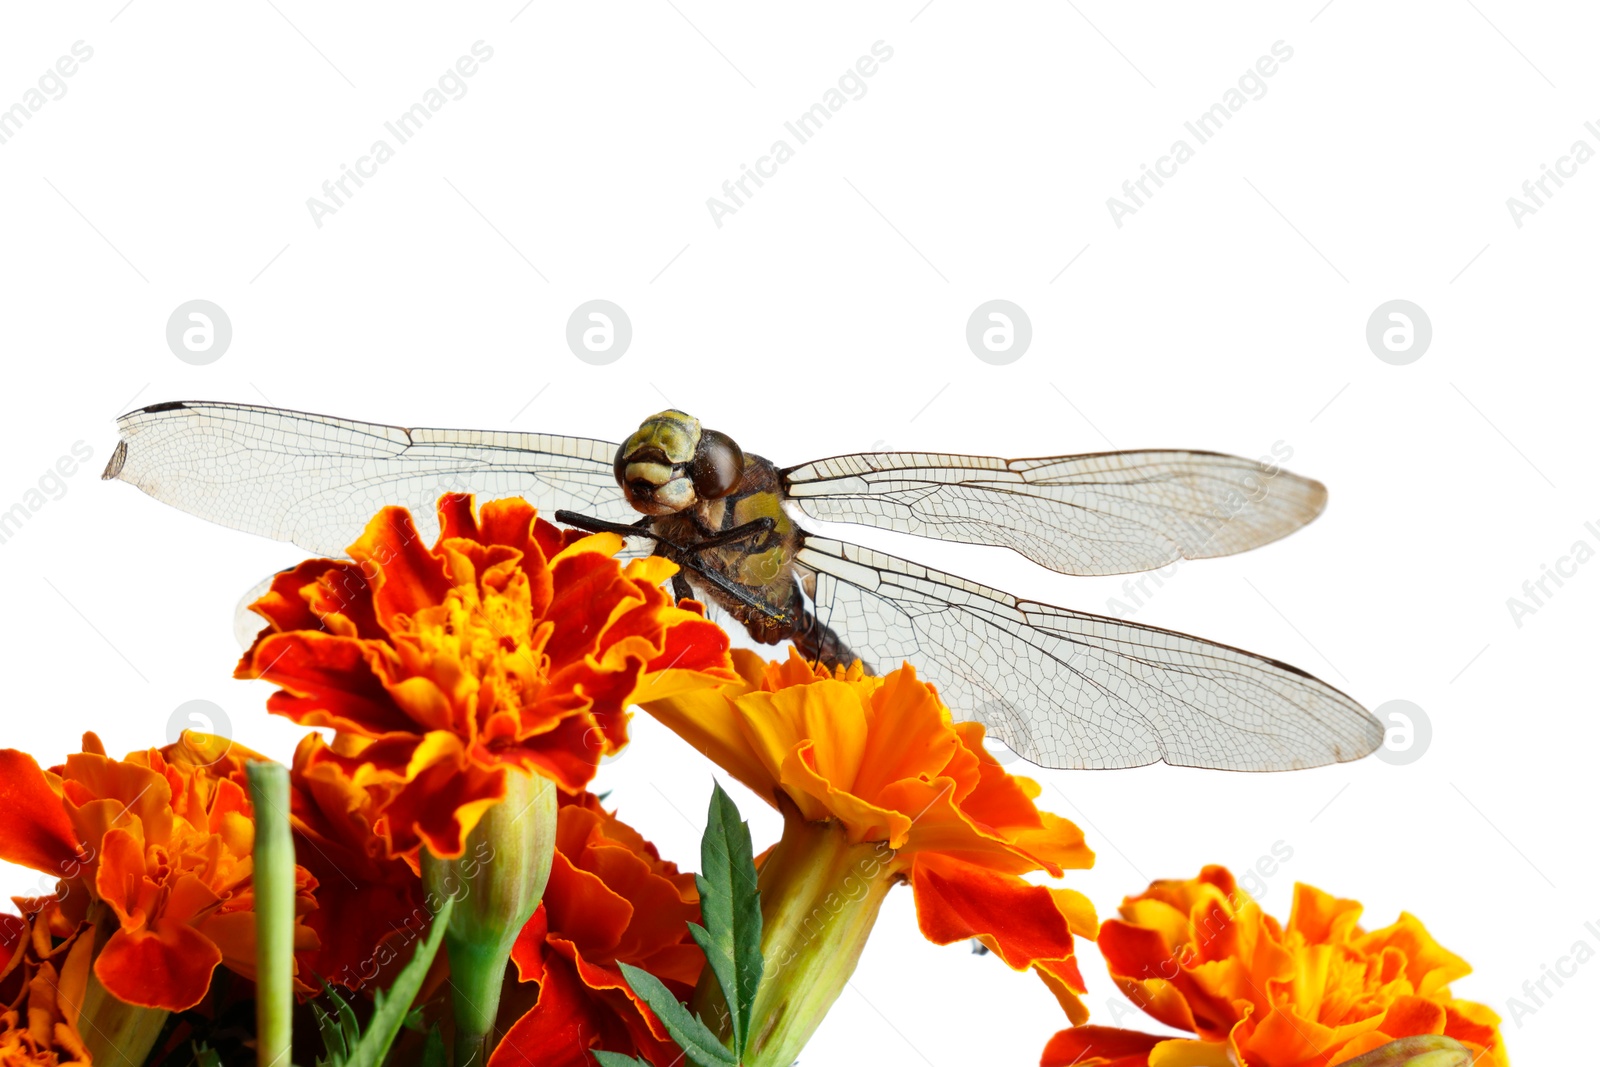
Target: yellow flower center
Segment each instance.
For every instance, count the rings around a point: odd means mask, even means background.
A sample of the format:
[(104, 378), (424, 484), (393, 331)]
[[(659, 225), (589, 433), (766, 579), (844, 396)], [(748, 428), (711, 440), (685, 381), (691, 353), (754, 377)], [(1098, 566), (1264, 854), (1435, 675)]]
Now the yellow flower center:
[(548, 660), (544, 650), (555, 628), (548, 620), (535, 625), (526, 575), (513, 571), (500, 588), (488, 583), (492, 570), (483, 582), (460, 583), (449, 592), (442, 603), (423, 609), (412, 619), (407, 633), (395, 635), (397, 647), (412, 650), (419, 659), (410, 664), (414, 673), (425, 673), (446, 693), (460, 722), (453, 724), (471, 734), (496, 712), (516, 713), (539, 697), (548, 676)]

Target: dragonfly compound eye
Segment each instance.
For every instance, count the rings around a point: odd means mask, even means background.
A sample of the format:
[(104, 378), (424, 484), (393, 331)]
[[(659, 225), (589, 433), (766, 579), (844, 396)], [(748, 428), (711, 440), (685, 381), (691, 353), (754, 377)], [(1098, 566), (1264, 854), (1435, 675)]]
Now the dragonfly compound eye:
[(736, 489), (742, 479), (744, 464), (743, 452), (729, 436), (714, 430), (703, 430), (691, 466), (691, 472), (696, 494), (701, 499), (715, 499), (727, 496)]
[(647, 515), (658, 516), (678, 512), (696, 504), (696, 492), (686, 464), (675, 464), (667, 460), (661, 450), (652, 446), (631, 447), (626, 442), (619, 450), (613, 464), (613, 473), (628, 502), (634, 509)]

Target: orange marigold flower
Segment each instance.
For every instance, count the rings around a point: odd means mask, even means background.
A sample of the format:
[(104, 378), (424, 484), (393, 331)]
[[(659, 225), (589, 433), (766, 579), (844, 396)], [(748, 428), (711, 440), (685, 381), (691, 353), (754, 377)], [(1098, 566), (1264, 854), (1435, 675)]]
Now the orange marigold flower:
[(87, 1067), (93, 1060), (79, 1027), (79, 1017), (86, 998), (94, 936), (78, 936), (89, 929), (81, 926), (64, 939), (53, 938), (45, 921), (0, 914), (0, 1032), (0, 1063), (10, 1067)]
[[(765, 984), (759, 997), (789, 997), (802, 981), (843, 988), (888, 888), (902, 880), (912, 885), (920, 930), (937, 944), (980, 938), (1014, 969), (1036, 969), (1074, 1019), (1086, 1018), (1072, 935), (1094, 936), (1093, 906), (1076, 891), (1028, 883), (1021, 876), (1041, 870), (1059, 878), (1066, 868), (1087, 868), (1094, 858), (1075, 824), (1036, 807), (1037, 783), (1008, 774), (985, 749), (983, 725), (957, 722), (909, 664), (883, 677), (866, 676), (859, 665), (835, 670), (813, 666), (793, 649), (787, 661), (769, 663), (741, 650), (733, 654), (741, 681), (642, 703), (647, 710), (785, 814), (785, 835), (760, 866), (766, 964), (784, 979)], [(817, 1020), (799, 1019), (800, 1012), (779, 1023), (760, 1059), (775, 1062), (802, 1044)], [(820, 933), (812, 928), (820, 906), (833, 910), (829, 895), (855, 901), (847, 924)], [(806, 975), (813, 966), (829, 973)]]
[(373, 833), (374, 812), (371, 797), (334, 766), (317, 759), (327, 746), (320, 734), (310, 733), (298, 744), (291, 768), (291, 821), (298, 859), (317, 881), (317, 907), (305, 921), (318, 934), (319, 946), (305, 958), (314, 972), (329, 982), (355, 990), (372, 983), (387, 984), (379, 976), (410, 958), (405, 948), (424, 933), (431, 920), (418, 874), (405, 859), (388, 855), (384, 841)]
[(490, 1067), (536, 1063), (546, 1067), (590, 1067), (592, 1048), (642, 1056), (659, 1067), (680, 1063), (682, 1055), (658, 1019), (629, 989), (617, 965), (621, 961), (652, 972), (682, 997), (692, 990), (704, 965), (704, 956), (688, 935), (687, 923), (700, 918), (694, 878), (661, 859), (655, 847), (601, 806), (592, 793), (565, 800), (558, 814), (557, 851), (542, 905), (523, 930), (511, 954), (521, 982), (538, 984), (537, 998), (509, 1028), (490, 1061)]
[[(321, 735), (312, 731), (299, 742), (290, 770), (290, 819), (298, 862), (311, 874), (317, 907), (302, 920), (317, 936), (317, 947), (298, 955), (299, 966), (331, 983), (357, 991), (376, 981), (380, 988), (387, 983), (379, 978), (394, 961), (406, 958), (405, 947), (424, 933), (431, 920), (418, 873), (407, 859), (389, 856), (384, 841), (373, 833), (373, 800), (367, 791), (356, 786), (337, 765), (317, 758), (328, 747)], [(219, 736), (185, 730), (179, 742), (162, 750), (168, 761), (198, 763), (247, 790), (246, 763), (259, 757)]]
[(339, 736), (311, 762), (332, 761), (376, 800), (374, 828), (395, 855), (412, 854), (424, 843), (438, 857), (459, 857), (466, 837), (483, 813), (505, 795), (508, 768), (545, 775), (571, 793), (585, 788), (600, 758), (626, 744), (627, 706), (643, 685), (656, 691), (728, 677), (727, 638), (692, 601), (679, 606), (660, 586), (676, 569), (661, 557), (619, 563), (620, 537), (565, 531), (537, 518), (535, 509), (520, 498), (492, 501), (475, 516), (471, 496), (451, 494), (438, 501), (441, 534), (432, 549), (422, 544), (408, 511), (391, 507), (379, 512), (350, 550), (352, 560), (310, 560), (276, 577), (270, 591), (251, 607), (269, 623), (242, 659), (235, 676), (267, 679), (283, 688), (269, 699), (268, 709), (304, 725), (333, 727)]
[(1446, 1035), (1471, 1048), (1475, 1063), (1505, 1067), (1507, 1060), (1495, 1013), (1484, 1005), (1454, 998), (1448, 984), (1470, 972), (1468, 963), (1441, 947), (1414, 916), (1403, 913), (1394, 924), (1368, 933), (1358, 925), (1363, 906), (1298, 883), (1288, 923), (1282, 926), (1237, 886), (1228, 869), (1209, 865), (1193, 880), (1161, 880), (1121, 905), (1121, 918), (1104, 922), (1098, 943), (1117, 985), (1147, 1013), (1167, 1025), (1196, 1034), (1195, 1039), (1174, 1039), (1097, 1027), (1082, 1027), (1057, 1034), (1045, 1051), (1041, 1065), (1195, 1067), (1234, 1063), (1248, 1067), (1332, 1067), (1399, 1039), (1421, 1035)]
[[(210, 768), (152, 749), (112, 761), (95, 735), (87, 733), (79, 753), (46, 772), (29, 755), (15, 750), (0, 751), (0, 800), (9, 815), (0, 825), (0, 858), (59, 877), (54, 896), (19, 902), (59, 937), (69, 936), (84, 921), (109, 921), (113, 929), (94, 961), (94, 973), (108, 992), (128, 1004), (179, 1012), (204, 998), (218, 963), (251, 978), (255, 963), (255, 921), (251, 880), (254, 828), (248, 796), (238, 784)], [(314, 907), (311, 875), (297, 867), (298, 911), (302, 915)], [(315, 933), (297, 922), (296, 949), (315, 948)]]

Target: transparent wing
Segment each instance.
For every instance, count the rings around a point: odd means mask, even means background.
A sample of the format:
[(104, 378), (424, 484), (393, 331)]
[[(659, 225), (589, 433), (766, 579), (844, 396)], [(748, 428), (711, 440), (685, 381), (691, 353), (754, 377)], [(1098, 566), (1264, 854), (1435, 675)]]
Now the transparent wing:
[(1182, 766), (1255, 771), (1296, 769), (1356, 759), (1375, 750), (1385, 735), (1380, 723), (1349, 697), (1292, 666), (1187, 635), (1024, 600), (948, 574), (848, 543), (809, 537), (796, 562), (814, 574), (817, 617), (882, 673), (910, 660), (922, 677), (934, 683), (957, 718), (979, 720), (1020, 755), (1043, 767), (1085, 769), (1135, 767), (1159, 761)]
[(615, 444), (584, 438), (506, 432), (402, 428), (258, 406), (176, 401), (140, 409), (117, 420), (121, 439), (103, 477), (124, 479), (159, 500), (221, 525), (285, 541), (322, 555), (340, 556), (384, 505), (400, 505), (411, 509), (422, 537), (430, 541), (436, 533), (435, 500), (445, 492), (473, 492), (482, 500), (522, 495), (546, 515), (563, 508), (618, 522), (636, 519), (612, 477)]
[(1326, 489), (1319, 483), (1253, 460), (1215, 453), (1183, 451), (1129, 451), (1016, 460), (991, 457), (913, 453), (854, 454), (817, 461), (785, 470), (789, 496), (805, 514), (821, 520), (864, 524), (943, 540), (1005, 546), (1055, 571), (1077, 575), (1119, 574), (1153, 569), (1183, 558), (1208, 558), (1240, 552), (1277, 540), (1315, 518), (1325, 505)]
[(253, 645), (256, 637), (266, 624), (261, 616), (250, 610), (250, 605), (263, 596), (269, 591), (277, 574), (273, 574), (260, 581), (242, 596), (235, 607), (234, 620), (234, 635), (241, 649), (247, 652)]

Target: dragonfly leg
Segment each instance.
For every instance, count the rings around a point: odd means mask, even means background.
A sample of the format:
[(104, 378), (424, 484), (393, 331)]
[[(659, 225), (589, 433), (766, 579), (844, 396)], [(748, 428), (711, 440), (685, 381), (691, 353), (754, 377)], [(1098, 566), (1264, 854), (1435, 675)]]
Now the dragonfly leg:
[(734, 527), (698, 541), (684, 550), (686, 555), (693, 555), (709, 549), (758, 537), (771, 532), (777, 524), (772, 517), (762, 517)]
[[(723, 575), (708, 567), (696, 557), (692, 547), (683, 546), (648, 529), (649, 517), (634, 524), (615, 523), (561, 510), (553, 514), (556, 521), (588, 532), (612, 532), (625, 536), (646, 536), (656, 542), (654, 554), (673, 560), (683, 568), (673, 579), (673, 591), (676, 598), (694, 597), (684, 571), (691, 571), (710, 589), (715, 590), (728, 607), (737, 605), (741, 610), (768, 618), (780, 626), (789, 621)], [(742, 525), (752, 528), (740, 536), (748, 536), (770, 520), (764, 519)], [(741, 532), (743, 526), (726, 533)]]
[(590, 533), (613, 532), (625, 537), (632, 536), (642, 536), (651, 538), (660, 543), (664, 540), (649, 528), (650, 518), (646, 517), (633, 524), (617, 523), (590, 517), (566, 510), (558, 510), (553, 514), (556, 521)]

